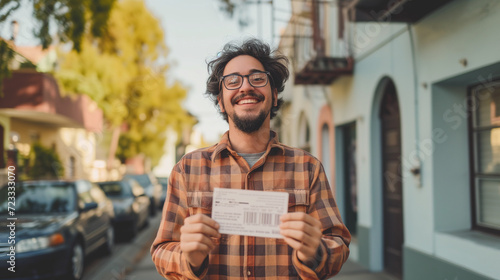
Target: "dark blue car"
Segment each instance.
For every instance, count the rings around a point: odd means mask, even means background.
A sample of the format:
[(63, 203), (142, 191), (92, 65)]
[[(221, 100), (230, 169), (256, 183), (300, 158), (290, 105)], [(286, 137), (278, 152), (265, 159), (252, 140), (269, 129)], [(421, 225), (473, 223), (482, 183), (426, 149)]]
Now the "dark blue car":
[(97, 183), (113, 203), (115, 218), (113, 222), (116, 232), (122, 236), (131, 239), (136, 236), (139, 230), (147, 225), (149, 217), (150, 200), (146, 195), (143, 188), (133, 179), (122, 179), (124, 180), (116, 181), (99, 182)]
[[(13, 194), (7, 185), (0, 188), (0, 279), (81, 279), (83, 273), (85, 256), (98, 249), (110, 253), (114, 243), (114, 232), (111, 222), (114, 216), (112, 203), (98, 186), (84, 180), (76, 181), (31, 181), (17, 182)], [(14, 266), (15, 273), (8, 270)], [(11, 216), (7, 214), (14, 209)]]

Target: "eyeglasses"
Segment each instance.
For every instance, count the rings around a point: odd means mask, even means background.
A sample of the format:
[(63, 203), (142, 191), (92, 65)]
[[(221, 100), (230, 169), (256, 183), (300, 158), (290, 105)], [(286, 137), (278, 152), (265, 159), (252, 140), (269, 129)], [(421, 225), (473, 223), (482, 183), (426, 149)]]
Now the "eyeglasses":
[(251, 86), (256, 87), (263, 87), (267, 85), (269, 81), (268, 75), (271, 73), (268, 72), (255, 72), (247, 75), (231, 74), (221, 77), (221, 81), (224, 85), (226, 89), (231, 90), (239, 89), (243, 85), (243, 81), (246, 76)]

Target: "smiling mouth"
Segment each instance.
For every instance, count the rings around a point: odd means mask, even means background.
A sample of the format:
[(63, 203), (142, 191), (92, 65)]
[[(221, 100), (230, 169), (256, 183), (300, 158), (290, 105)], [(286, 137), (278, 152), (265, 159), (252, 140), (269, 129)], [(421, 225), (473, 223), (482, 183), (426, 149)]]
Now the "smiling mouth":
[(238, 105), (251, 104), (255, 104), (259, 102), (259, 100), (253, 99), (243, 99), (245, 100), (241, 100), (236, 103)]
[(263, 96), (260, 96), (254, 93), (248, 93), (250, 94), (245, 94), (238, 97), (233, 100), (232, 104), (235, 105), (255, 104), (264, 100)]

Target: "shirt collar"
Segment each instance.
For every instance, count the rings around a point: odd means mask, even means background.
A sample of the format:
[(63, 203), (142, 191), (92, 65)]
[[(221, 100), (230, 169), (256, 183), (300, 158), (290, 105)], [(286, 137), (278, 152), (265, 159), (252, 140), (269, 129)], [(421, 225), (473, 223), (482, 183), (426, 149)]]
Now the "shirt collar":
[[(234, 151), (231, 146), (231, 144), (229, 140), (229, 131), (226, 131), (219, 142), (219, 143), (215, 145), (215, 148), (212, 155), (211, 160), (214, 161), (221, 152), (225, 150), (228, 150), (229, 152)], [(283, 146), (278, 140), (278, 136), (276, 132), (272, 130), (270, 132), (270, 139), (267, 146), (266, 151), (267, 152), (272, 149), (275, 148), (281, 149), (283, 155), (285, 152), (285, 150)]]

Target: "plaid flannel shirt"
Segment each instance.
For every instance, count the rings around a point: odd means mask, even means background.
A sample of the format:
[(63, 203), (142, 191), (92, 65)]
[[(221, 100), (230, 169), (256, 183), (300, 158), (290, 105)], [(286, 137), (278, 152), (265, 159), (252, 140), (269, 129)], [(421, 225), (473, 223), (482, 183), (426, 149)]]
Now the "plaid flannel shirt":
[[(168, 279), (325, 279), (338, 273), (349, 254), (350, 233), (342, 222), (322, 165), (316, 158), (304, 151), (286, 146), (278, 142), (276, 133), (271, 131), (271, 139), (263, 156), (250, 168), (247, 162), (232, 149), (227, 132), (218, 144), (186, 154), (173, 169), (170, 176), (168, 190), (161, 223), (151, 249), (152, 258), (159, 273)], [(198, 277), (193, 271), (180, 249), (180, 229), (186, 217), (199, 213), (211, 216), (212, 192), (214, 188), (226, 188), (285, 192), (289, 193), (289, 201), (288, 212), (306, 212), (321, 222), (323, 235), (321, 243), (323, 249), (319, 259), (311, 268), (299, 261), (296, 252), (281, 239), (221, 234), (221, 238), (212, 238), (216, 245), (203, 264)]]

